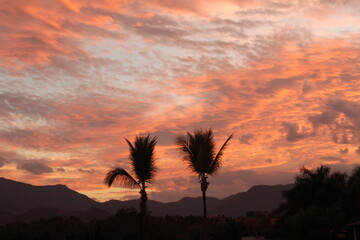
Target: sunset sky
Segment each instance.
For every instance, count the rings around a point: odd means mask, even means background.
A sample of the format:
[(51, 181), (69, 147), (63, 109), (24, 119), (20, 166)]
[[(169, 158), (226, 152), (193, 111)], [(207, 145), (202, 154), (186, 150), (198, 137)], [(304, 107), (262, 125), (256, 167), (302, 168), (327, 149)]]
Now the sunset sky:
[(302, 166), (313, 168), (325, 163), (336, 170), (349, 171), (360, 162), (360, 2), (355, 0), (139, 0), (0, 0), (0, 176), (10, 179), (36, 185), (64, 184), (99, 201), (114, 199), (126, 200), (140, 197), (137, 190), (125, 189), (116, 184), (111, 188), (105, 187), (103, 180), (107, 172), (116, 166), (131, 170), (128, 159), (129, 152), (124, 137), (132, 141), (137, 134), (150, 134), (158, 137), (156, 156), (158, 170), (155, 183), (148, 187), (150, 199), (165, 202), (176, 201), (186, 196), (200, 196), (200, 187), (196, 176), (188, 171), (175, 144), (175, 136), (196, 129), (213, 128), (218, 148), (232, 132), (234, 136), (225, 152), (223, 164), (219, 174), (209, 178), (210, 184), (207, 194), (220, 198), (246, 190), (254, 184), (275, 184), (291, 182)]

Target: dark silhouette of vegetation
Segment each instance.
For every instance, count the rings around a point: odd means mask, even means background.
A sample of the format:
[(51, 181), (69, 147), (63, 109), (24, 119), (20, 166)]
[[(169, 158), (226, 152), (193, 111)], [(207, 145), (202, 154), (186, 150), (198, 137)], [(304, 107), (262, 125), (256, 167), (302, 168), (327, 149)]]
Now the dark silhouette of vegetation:
[(306, 168), (302, 168), (299, 175), (295, 177), (295, 184), (293, 188), (284, 192), (285, 202), (277, 209), (277, 213), (281, 213), (282, 217), (279, 223), (279, 230), (284, 239), (313, 239), (315, 240), (328, 239), (330, 230), (344, 228), (346, 224), (360, 219), (360, 208), (359, 204), (360, 196), (360, 167), (355, 168), (352, 174), (349, 177), (346, 173), (336, 172), (331, 172), (330, 167), (325, 166), (321, 166), (314, 170), (310, 170)]
[(233, 135), (231, 134), (224, 143), (220, 149), (216, 154), (215, 149), (215, 143), (212, 130), (208, 129), (209, 130), (197, 130), (192, 134), (188, 132), (186, 136), (180, 136), (176, 138), (176, 142), (180, 149), (184, 154), (184, 160), (188, 166), (191, 171), (198, 175), (199, 181), (201, 185), (201, 188), (203, 200), (203, 206), (204, 228), (205, 229), (206, 220), (207, 216), (206, 197), (206, 191), (208, 187), (209, 183), (207, 179), (209, 174), (211, 176), (217, 174), (220, 168), (223, 152)]
[[(96, 219), (88, 222), (84, 222), (75, 217), (65, 219), (61, 217), (31, 222), (17, 222), (8, 224), (0, 227), (0, 239), (3, 240), (94, 240), (140, 240), (142, 237), (137, 228), (137, 223), (140, 219), (141, 215), (133, 209), (120, 209), (117, 214), (107, 219), (100, 220)], [(149, 230), (149, 238), (159, 240), (198, 240), (200, 236), (200, 230), (203, 218), (192, 216), (183, 217), (177, 216), (153, 217), (149, 216), (149, 221), (152, 227)], [(210, 228), (209, 235), (212, 240), (228, 240), (239, 239), (246, 234), (251, 234), (251, 229), (247, 229), (242, 222), (236, 219), (228, 218), (222, 218), (220, 219), (210, 219), (209, 224)]]
[[(147, 219), (151, 226), (146, 233), (146, 238), (164, 240), (176, 240), (184, 239), (188, 240), (205, 238), (215, 240), (240, 239), (244, 236), (264, 236), (268, 239), (286, 240), (290, 239), (294, 240), (301, 239), (312, 240), (339, 239), (334, 237), (339, 233), (347, 235), (347, 240), (352, 240), (353, 232), (346, 232), (348, 224), (360, 220), (360, 167), (355, 168), (352, 173), (332, 172), (328, 166), (321, 166), (314, 170), (302, 168), (299, 175), (295, 177), (295, 183), (292, 188), (284, 192), (285, 201), (275, 213), (253, 211), (247, 212), (247, 217), (237, 218), (228, 218), (223, 216), (207, 218), (207, 224), (206, 236), (204, 236), (204, 217), (188, 216), (184, 217), (176, 216), (152, 217), (148, 215)], [(55, 239), (76, 239), (80, 240), (103, 239), (139, 240), (144, 238), (144, 231), (138, 231), (138, 223), (143, 221), (143, 214), (139, 213), (133, 209), (121, 209), (117, 214), (106, 219), (95, 219), (88, 221), (75, 217), (60, 217), (44, 220), (28, 222), (15, 222), (0, 226), (0, 240), (19, 240), (26, 239), (30, 240)], [(274, 227), (275, 220), (279, 223)]]
[(146, 202), (148, 198), (147, 196), (146, 189), (147, 188), (146, 183), (152, 183), (154, 180), (156, 170), (155, 165), (155, 160), (154, 156), (155, 152), (155, 146), (157, 142), (156, 136), (152, 139), (150, 139), (150, 135), (145, 136), (139, 135), (141, 136), (137, 136), (133, 145), (129, 140), (125, 139), (129, 146), (130, 150), (130, 159), (133, 170), (135, 174), (135, 178), (130, 175), (125, 169), (121, 168), (116, 168), (108, 172), (104, 182), (110, 187), (114, 181), (117, 181), (125, 187), (130, 188), (135, 188), (139, 187), (140, 191), (141, 199), (140, 203), (141, 223), (142, 240), (148, 239), (147, 209)]

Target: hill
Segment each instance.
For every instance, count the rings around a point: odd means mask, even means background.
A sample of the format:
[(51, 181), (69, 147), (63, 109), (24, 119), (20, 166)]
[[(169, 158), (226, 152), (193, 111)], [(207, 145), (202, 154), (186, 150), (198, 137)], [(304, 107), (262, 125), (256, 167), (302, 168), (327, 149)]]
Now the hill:
[[(210, 197), (207, 198), (207, 203), (209, 215), (224, 215), (230, 217), (245, 216), (246, 212), (251, 211), (257, 211), (270, 212), (276, 209), (283, 200), (282, 192), (292, 187), (294, 184), (288, 184), (286, 185), (276, 185), (272, 186), (262, 185), (253, 186), (248, 191), (235, 194), (225, 198), (221, 199)], [(202, 215), (202, 197), (185, 197), (176, 202), (165, 203), (149, 200), (148, 203), (148, 208), (152, 215), (157, 216), (164, 216), (164, 214), (185, 216), (190, 215)], [(109, 212), (114, 213), (120, 208), (125, 207), (132, 207), (138, 210), (139, 208), (139, 200), (122, 201), (112, 200), (102, 204), (102, 207)]]
[[(0, 178), (0, 219), (0, 224), (12, 220), (30, 220), (60, 216), (66, 217), (75, 216), (85, 220), (89, 220), (93, 218), (104, 218), (116, 213), (119, 209), (132, 207), (138, 209), (139, 203), (139, 199), (124, 201), (111, 200), (103, 203), (100, 203), (63, 185), (37, 186), (6, 179)], [(231, 217), (244, 216), (247, 211), (273, 211), (282, 201), (282, 191), (290, 188), (293, 184), (269, 186), (263, 185), (254, 186), (245, 192), (238, 193), (222, 199), (211, 197), (207, 197), (209, 215), (223, 215)], [(167, 214), (184, 216), (191, 215), (201, 215), (202, 211), (202, 201), (201, 197), (185, 197), (176, 202), (164, 203), (151, 200), (148, 201), (148, 208), (152, 215), (157, 216), (163, 216)]]
[(5, 211), (17, 214), (23, 213), (35, 208), (56, 208), (63, 211), (83, 211), (99, 205), (99, 203), (86, 196), (68, 188), (67, 186), (63, 185), (41, 186), (36, 186), (6, 179), (4, 178), (0, 178), (0, 211)]

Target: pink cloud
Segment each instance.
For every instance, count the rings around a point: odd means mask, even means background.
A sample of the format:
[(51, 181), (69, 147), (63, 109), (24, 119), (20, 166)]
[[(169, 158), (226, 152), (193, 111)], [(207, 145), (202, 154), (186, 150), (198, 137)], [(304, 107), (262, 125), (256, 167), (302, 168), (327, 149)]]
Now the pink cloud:
[[(225, 155), (222, 175), (212, 181), (214, 192), (221, 191), (221, 197), (231, 193), (233, 186), (240, 191), (255, 183), (259, 173), (275, 171), (260, 180), (267, 181), (282, 173), (293, 174), (299, 166), (341, 162), (348, 165), (357, 161), (358, 133), (352, 129), (359, 125), (357, 110), (359, 99), (358, 34), (351, 33), (319, 38), (317, 30), (307, 26), (305, 22), (291, 22), (288, 17), (300, 2), (274, 4), (265, 1), (211, 1), (206, 4), (200, 1), (104, 1), (98, 2), (61, 0), (28, 2), (6, 1), (0, 15), (0, 50), (1, 64), (0, 123), (1, 149), (9, 149), (0, 156), (1, 173), (12, 178), (37, 184), (63, 183), (78, 190), (92, 192), (98, 197), (105, 188), (102, 182), (106, 173), (111, 167), (120, 166), (128, 168), (128, 147), (123, 138), (133, 139), (136, 134), (148, 133), (159, 137), (157, 156), (159, 167), (158, 183), (152, 186), (152, 198), (165, 199), (177, 191), (176, 199), (186, 194), (195, 195), (199, 193), (197, 184), (184, 168), (174, 142), (174, 136), (199, 128), (213, 128), (219, 144), (232, 132), (236, 134)], [(217, 12), (211, 10), (216, 5), (223, 7)], [(346, 143), (347, 154), (339, 152)], [(305, 3), (302, 9), (307, 13), (309, 8)], [(228, 11), (232, 13), (225, 17), (220, 14)], [(305, 14), (300, 18), (309, 21)], [(183, 176), (172, 180), (173, 175)], [(288, 179), (274, 178), (280, 182)], [(186, 184), (182, 189), (176, 185)], [(132, 192), (126, 191), (124, 198)], [(235, 179), (226, 177), (225, 172)]]

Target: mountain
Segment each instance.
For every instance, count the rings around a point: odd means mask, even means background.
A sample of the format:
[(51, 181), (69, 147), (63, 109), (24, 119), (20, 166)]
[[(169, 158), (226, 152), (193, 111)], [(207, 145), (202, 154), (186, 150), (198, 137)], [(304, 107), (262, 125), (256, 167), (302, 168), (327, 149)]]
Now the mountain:
[(23, 213), (35, 208), (56, 208), (63, 211), (83, 211), (95, 206), (99, 206), (99, 203), (86, 196), (68, 188), (68, 187), (64, 185), (42, 186), (35, 186), (2, 178), (0, 178), (0, 211), (5, 211), (17, 214)]
[[(207, 206), (209, 215), (224, 215), (230, 217), (245, 216), (247, 211), (257, 211), (270, 212), (276, 209), (283, 200), (282, 193), (283, 191), (291, 188), (294, 184), (288, 184), (286, 185), (274, 185), (276, 186), (259, 185), (251, 187), (248, 191), (239, 193), (222, 199), (218, 199), (213, 197), (207, 197)], [(148, 200), (148, 208), (152, 216), (177, 215), (183, 216), (192, 215), (202, 215), (202, 197), (186, 197), (176, 202), (164, 203)], [(114, 214), (119, 208), (126, 207), (132, 207), (139, 210), (139, 200), (121, 201), (111, 200), (102, 204), (102, 208)]]
[(286, 185), (277, 185), (273, 186), (259, 185), (251, 187), (248, 191), (236, 194), (228, 197), (221, 200), (220, 204), (216, 207), (209, 210), (210, 214), (221, 214), (232, 217), (239, 216), (243, 216), (249, 211), (257, 211), (270, 212), (276, 209), (283, 200), (282, 191), (289, 189), (294, 185), (292, 184), (288, 184)]
[[(202, 198), (200, 197), (193, 198), (189, 197), (186, 197), (176, 202), (163, 203), (151, 200), (147, 200), (148, 209), (152, 216), (165, 216), (166, 214), (171, 215), (178, 215), (182, 216), (195, 215), (201, 215), (203, 210), (202, 209)], [(102, 203), (101, 208), (109, 212), (114, 214), (121, 208), (127, 208), (132, 207), (139, 211), (140, 200), (119, 201), (115, 200), (112, 200)], [(220, 201), (219, 199), (212, 197), (207, 197), (207, 204), (209, 208), (214, 207), (218, 205)]]
[[(132, 207), (138, 210), (139, 206), (139, 199), (134, 200), (122, 201), (112, 200), (102, 203), (100, 203), (63, 185), (41, 186), (35, 186), (2, 178), (0, 178), (0, 219), (0, 224), (14, 220), (34, 220), (59, 216), (65, 217), (76, 216), (85, 221), (95, 218), (104, 218), (116, 213), (119, 209)], [(282, 191), (290, 188), (293, 184), (269, 186), (263, 185), (254, 186), (247, 191), (240, 193), (221, 199), (210, 197), (207, 198), (208, 211), (210, 216), (222, 214), (229, 217), (244, 216), (247, 211), (273, 211), (283, 200), (282, 195)], [(151, 200), (148, 201), (148, 208), (153, 216), (176, 215), (186, 216), (187, 215), (202, 215), (202, 197), (196, 197), (194, 198), (186, 197), (176, 202), (164, 203)]]
[[(159, 209), (157, 208), (151, 208), (151, 205), (149, 205), (149, 210), (154, 212), (152, 213), (156, 216), (168, 214), (171, 215), (179, 215), (183, 216), (194, 215), (202, 215), (203, 209), (202, 201), (202, 197), (190, 198), (192, 197), (186, 197), (176, 202), (165, 203), (163, 207)], [(207, 203), (208, 209), (210, 209), (218, 205), (220, 201), (219, 199), (212, 197), (207, 197)]]

